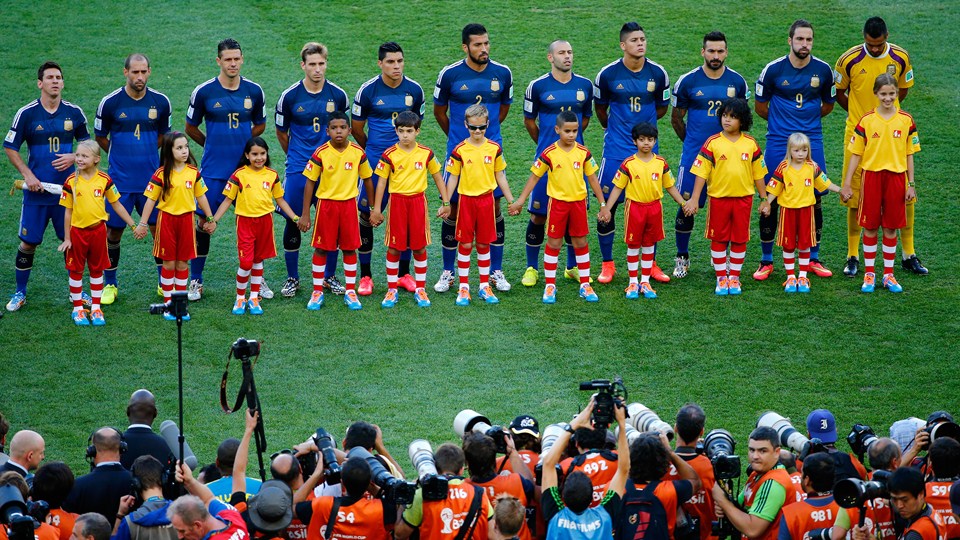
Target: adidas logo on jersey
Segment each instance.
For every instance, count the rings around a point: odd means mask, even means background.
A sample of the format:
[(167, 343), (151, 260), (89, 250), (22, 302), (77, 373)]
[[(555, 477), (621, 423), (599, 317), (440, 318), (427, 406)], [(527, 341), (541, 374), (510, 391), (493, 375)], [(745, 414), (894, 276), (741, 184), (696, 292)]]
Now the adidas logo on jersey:
[(304, 108), (302, 106), (298, 106), (297, 112), (304, 112)]
[(858, 73), (862, 75), (867, 73), (865, 69), (863, 68), (861, 68), (860, 72)]
[(377, 105), (384, 105), (384, 103), (382, 99), (379, 99), (376, 104)]
[(248, 189), (252, 187), (251, 186), (249, 183), (244, 186), (244, 187)]
[(695, 95), (697, 97), (703, 97), (704, 95), (702, 91), (700, 90), (699, 89)]
[(874, 132), (871, 137), (872, 138), (880, 138), (880, 135), (876, 132)]
[(219, 103), (221, 102), (216, 102), (213, 108), (220, 108), (223, 106)]
[(616, 90), (623, 90), (624, 88), (622, 84), (618, 84), (616, 88)]
[(782, 86), (786, 87), (790, 85), (789, 81), (785, 79), (781, 82), (781, 86)]
[(127, 115), (123, 112), (121, 112), (120, 116), (119, 114), (119, 119), (123, 119), (127, 118)]
[(551, 94), (545, 99), (548, 101), (555, 100), (554, 96)]
[(463, 84), (460, 88), (460, 90), (468, 90), (468, 86), (465, 84)]
[(398, 166), (397, 171), (400, 172), (398, 171), (402, 171), (404, 170), (404, 166), (402, 164)]
[(719, 160), (727, 160), (727, 156), (726, 158), (725, 154), (721, 154), (721, 157), (720, 155)]

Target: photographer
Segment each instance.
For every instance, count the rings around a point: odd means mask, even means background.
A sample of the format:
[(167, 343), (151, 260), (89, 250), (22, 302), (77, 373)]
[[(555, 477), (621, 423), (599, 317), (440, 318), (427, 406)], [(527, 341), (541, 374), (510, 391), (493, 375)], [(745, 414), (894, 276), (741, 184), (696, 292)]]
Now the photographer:
[(76, 519), (70, 540), (109, 540), (110, 536), (110, 526), (107, 520), (97, 513), (92, 512), (81, 515)]
[(182, 483), (189, 494), (178, 498), (167, 509), (167, 515), (180, 540), (244, 540), (248, 535), (248, 530), (242, 516), (236, 509), (217, 500), (211, 490), (192, 476), (192, 472), (186, 464), (180, 463), (176, 473), (176, 480)]
[[(133, 462), (131, 470), (135, 495), (126, 495), (121, 498), (113, 530), (112, 540), (177, 540), (177, 534), (166, 515), (166, 509), (172, 502), (163, 498), (163, 486), (166, 475), (165, 466), (152, 455), (142, 455)], [(134, 510), (137, 500), (143, 501), (140, 507)]]
[[(533, 474), (523, 462), (515, 448), (512, 435), (505, 433), (506, 455), (515, 472), (497, 475), (496, 464), (497, 449), (494, 439), (484, 433), (470, 432), (464, 436), (463, 447), (467, 466), (471, 475), (467, 482), (485, 490), (494, 500), (503, 493), (517, 498), (524, 507), (531, 505), (537, 496), (537, 489), (533, 480)], [(532, 529), (536, 523), (525, 522), (519, 533), (520, 540), (532, 540)]]
[(738, 498), (738, 504), (730, 500), (727, 494), (719, 484), (715, 484), (713, 488), (716, 516), (728, 518), (732, 525), (750, 540), (774, 540), (779, 532), (774, 525), (780, 518), (783, 506), (796, 502), (795, 489), (787, 472), (779, 463), (780, 443), (777, 431), (769, 427), (758, 427), (751, 432), (748, 443), (748, 459), (752, 469), (743, 491)]
[[(23, 500), (26, 501), (29, 499), (29, 489), (23, 477), (12, 471), (8, 471), (0, 474), (0, 487), (7, 486), (14, 486), (20, 493)], [(58, 529), (37, 519), (37, 516), (32, 516), (34, 520), (34, 535), (36, 540), (57, 540), (61, 537)], [(0, 526), (0, 540), (8, 540), (9, 536), (9, 532), (5, 526)]]
[(811, 412), (806, 419), (806, 424), (809, 438), (820, 440), (826, 451), (835, 462), (835, 481), (847, 478), (858, 478), (862, 480), (866, 478), (866, 470), (860, 462), (853, 455), (839, 451), (835, 445), (838, 437), (835, 418), (829, 410), (823, 409), (818, 409)]
[[(64, 509), (80, 514), (88, 512), (97, 512), (111, 523), (117, 515), (121, 497), (130, 493), (132, 476), (120, 463), (121, 449), (123, 440), (119, 431), (111, 427), (102, 427), (91, 436), (91, 444), (93, 452), (91, 472), (78, 478), (63, 505)], [(88, 458), (91, 451), (88, 447)]]
[[(702, 408), (693, 402), (682, 406), (677, 414), (674, 429), (675, 434), (676, 454), (693, 468), (701, 482), (701, 486), (690, 499), (681, 505), (687, 515), (699, 519), (699, 539), (705, 540), (711, 536), (711, 529), (710, 524), (713, 520), (714, 509), (711, 491), (715, 482), (713, 467), (709, 458), (697, 452), (696, 445), (704, 434), (705, 414)], [(671, 466), (663, 480), (676, 480), (680, 478), (678, 470)]]
[(170, 463), (173, 458), (173, 453), (163, 437), (153, 431), (152, 425), (158, 414), (154, 395), (146, 389), (139, 389), (131, 395), (126, 411), (127, 418), (130, 424), (123, 434), (124, 440), (127, 444), (127, 451), (121, 455), (120, 464), (130, 471), (135, 460), (141, 456), (148, 455), (152, 456), (163, 465)]
[[(893, 540), (897, 538), (892, 510), (889, 501), (883, 498), (877, 498), (866, 502), (865, 510), (866, 514), (865, 522), (870, 538), (880, 540)], [(892, 472), (900, 468), (901, 458), (900, 446), (892, 438), (879, 438), (868, 450), (868, 462), (873, 471), (883, 471)], [(855, 525), (859, 523), (861, 510), (857, 508), (846, 509), (841, 507), (837, 513), (837, 517), (831, 530), (831, 540), (842, 540), (848, 536), (848, 532)]]
[(802, 484), (802, 475), (797, 469), (798, 458), (789, 450), (781, 447), (779, 462), (785, 469), (788, 473), (794, 486), (797, 502), (804, 500), (807, 494), (803, 491)]
[(46, 463), (37, 470), (31, 490), (31, 499), (35, 501), (45, 501), (49, 506), (49, 511), (45, 522), (59, 529), (61, 539), (67, 539), (71, 535), (75, 520), (79, 515), (63, 510), (62, 504), (72, 489), (75, 482), (74, 474), (66, 464), (58, 461)]
[[(523, 462), (534, 474), (541, 453), (539, 424), (533, 416), (524, 414), (516, 417), (508, 427), (508, 431), (512, 437), (517, 453)], [(519, 472), (514, 470), (510, 459), (506, 456), (496, 458), (498, 471)]]
[(810, 455), (803, 461), (801, 486), (807, 496), (804, 500), (784, 507), (779, 527), (778, 540), (830, 540), (830, 527), (832, 523), (832, 516), (836, 516), (840, 507), (835, 501), (832, 492), (835, 475), (835, 462), (829, 455), (821, 452)]
[(341, 470), (341, 483), (347, 495), (340, 497), (322, 496), (309, 501), (305, 500), (324, 476), (322, 461), (313, 473), (294, 495), (294, 515), (307, 526), (307, 540), (388, 540), (390, 536), (389, 531), (396, 521), (396, 506), (383, 504), (383, 500), (366, 496), (372, 477), (370, 466), (364, 458), (355, 456), (345, 460)]
[[(594, 488), (588, 476), (576, 470), (566, 477), (561, 491), (558, 486), (556, 466), (568, 443), (571, 435), (570, 431), (561, 432), (549, 452), (543, 456), (541, 505), (544, 519), (547, 523), (547, 538), (551, 540), (567, 540), (593, 538), (600, 540), (609, 539), (612, 534), (613, 520), (620, 505), (620, 498), (624, 493), (630, 460), (625, 427), (625, 408), (616, 406), (614, 412), (619, 428), (618, 449), (623, 457), (617, 461), (617, 469), (598, 505), (592, 507)], [(594, 404), (592, 400), (571, 422), (571, 426), (589, 425)]]
[(926, 425), (918, 428), (912, 444), (907, 447), (902, 456), (900, 465), (913, 467), (919, 469), (926, 477), (930, 472), (930, 468), (928, 456), (920, 456), (919, 453), (929, 449), (931, 441), (931, 436), (930, 432), (931, 428), (937, 424), (945, 422), (954, 422), (953, 416), (949, 413), (945, 411), (935, 411), (928, 416)]
[[(439, 446), (434, 454), (435, 464), (439, 474), (448, 480), (447, 496), (442, 500), (423, 500), (423, 489), (417, 489), (413, 504), (406, 509), (397, 523), (394, 534), (396, 540), (408, 540), (417, 530), (422, 540), (487, 540), (494, 512), (485, 490), (466, 483), (462, 475), (465, 462), (464, 452), (458, 445), (446, 443)], [(466, 526), (466, 534), (461, 533)]]
[[(28, 430), (21, 430), (14, 434), (10, 442), (10, 450), (9, 459), (0, 468), (0, 472), (14, 472), (25, 478), (38, 468), (45, 456), (45, 441), (38, 433)], [(29, 478), (28, 484), (32, 483), (32, 478)]]
[(960, 443), (953, 439), (946, 437), (941, 437), (931, 444), (928, 456), (932, 467), (932, 478), (927, 481), (925, 491), (925, 498), (927, 502), (939, 514), (946, 526), (944, 537), (948, 540), (960, 538), (960, 526), (952, 513), (950, 501), (951, 487), (960, 477)]
[[(218, 479), (207, 482), (207, 486), (218, 500), (225, 503), (229, 502), (233, 493), (233, 471), (237, 453), (241, 440), (234, 438), (227, 438), (218, 446), (217, 457), (215, 463), (221, 475)], [(248, 498), (258, 493), (262, 483), (260, 479), (246, 477), (243, 490)]]
[[(913, 468), (907, 467), (902, 467), (895, 470), (886, 484), (890, 495), (890, 503), (896, 513), (905, 523), (904, 531), (899, 536), (899, 540), (941, 540), (945, 534), (945, 527), (937, 513), (925, 502), (923, 473)], [(871, 540), (867, 526), (855, 526), (852, 535), (853, 540)]]
[(498, 497), (495, 503), (495, 510), (494, 527), (489, 540), (519, 540), (519, 533), (524, 523), (526, 512), (524, 507), (519, 500), (509, 495), (503, 494)]
[[(588, 417), (587, 421), (575, 427), (571, 422), (573, 433), (573, 439), (579, 455), (567, 459), (560, 463), (563, 478), (575, 471), (583, 472), (589, 477), (593, 486), (593, 499), (590, 506), (597, 506), (608, 489), (608, 485), (617, 471), (617, 453), (604, 449), (606, 442), (607, 432), (606, 428), (594, 428)], [(593, 405), (588, 405), (587, 410), (593, 411)]]

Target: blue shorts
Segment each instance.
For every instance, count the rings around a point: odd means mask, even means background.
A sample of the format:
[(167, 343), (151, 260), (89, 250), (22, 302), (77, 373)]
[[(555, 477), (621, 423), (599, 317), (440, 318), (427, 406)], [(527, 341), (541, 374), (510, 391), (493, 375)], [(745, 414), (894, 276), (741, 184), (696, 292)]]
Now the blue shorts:
[[(222, 179), (215, 179), (203, 178), (208, 190), (205, 194), (211, 210), (215, 214), (223, 200), (226, 198), (223, 192), (228, 180)], [(195, 214), (199, 216), (206, 216), (198, 203)]]
[[(696, 156), (695, 154), (692, 159), (686, 160), (681, 155), (681, 163), (677, 173), (676, 186), (681, 195), (685, 199), (689, 199), (694, 189), (696, 176), (688, 172), (692, 166)], [(702, 208), (706, 205), (707, 191), (706, 185), (702, 189), (698, 203), (699, 207)]]
[[(302, 206), (304, 190), (308, 179), (300, 173), (285, 172), (283, 184), (284, 192), (284, 200), (288, 203), (295, 215), (303, 215), (303, 210)], [(311, 199), (311, 204), (315, 204), (317, 199), (314, 193)], [(288, 219), (277, 207), (277, 211), (284, 219)]]
[[(445, 186), (449, 183), (449, 179), (450, 173), (446, 171), (445, 164), (449, 162), (450, 157), (449, 154), (444, 162), (444, 169), (442, 174), (442, 178)], [(501, 189), (498, 184), (493, 193), (495, 199), (503, 198), (503, 193)], [(457, 204), (459, 197), (458, 191), (451, 194), (450, 201), (453, 204)]]
[[(142, 192), (139, 193), (122, 193), (119, 202), (125, 208), (128, 213), (133, 214), (133, 208), (135, 207), (138, 214), (142, 217), (142, 211), (147, 199)], [(107, 227), (117, 229), (124, 229), (127, 225), (115, 212), (112, 205), (108, 203), (106, 207), (108, 218), (106, 222)], [(155, 225), (157, 216), (159, 211), (152, 213), (147, 222), (150, 226)]]
[[(786, 158), (787, 148), (787, 139), (782, 139), (777, 137), (768, 135), (766, 141), (766, 147), (764, 151), (764, 159), (769, 171), (764, 181), (769, 181), (779, 164)], [(821, 169), (825, 175), (827, 171), (825, 158), (823, 141), (811, 138), (810, 141), (811, 148), (810, 157)], [(818, 192), (822, 195), (827, 192)]]
[[(604, 157), (601, 161), (599, 176), (599, 181), (604, 197), (608, 197), (610, 192), (613, 188), (613, 180), (624, 159), (616, 160)], [(622, 191), (620, 197), (614, 203), (618, 204), (624, 202), (624, 195)]]
[(57, 203), (56, 205), (22, 205), (20, 221), (19, 239), (28, 244), (41, 245), (48, 222), (52, 221), (57, 238), (61, 241), (64, 239), (64, 218), (65, 208)]

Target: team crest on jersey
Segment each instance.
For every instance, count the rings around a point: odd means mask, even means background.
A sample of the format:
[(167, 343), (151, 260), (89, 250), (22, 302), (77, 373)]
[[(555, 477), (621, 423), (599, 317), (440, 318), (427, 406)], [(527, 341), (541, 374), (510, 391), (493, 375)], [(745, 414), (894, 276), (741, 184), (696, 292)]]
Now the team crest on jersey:
[(728, 86), (727, 91), (726, 93), (728, 98), (734, 98), (736, 94), (736, 90), (734, 86)]
[(742, 153), (741, 156), (741, 160), (744, 161), (748, 161), (750, 156), (749, 155), (748, 153)]
[(771, 189), (775, 188), (777, 185), (777, 181), (773, 179), (772, 179), (767, 183), (767, 187), (770, 189)]
[(151, 107), (148, 111), (148, 119), (152, 120), (156, 120), (158, 116), (158, 113), (155, 107)]
[(488, 155), (486, 156), (484, 156), (484, 164), (492, 164), (493, 162), (493, 157)]
[(103, 196), (103, 192), (101, 189), (97, 188), (95, 189), (94, 189), (93, 193), (95, 197), (99, 198)]
[(490, 85), (490, 90), (493, 92), (498, 92), (500, 89), (500, 84), (498, 80), (499, 79), (492, 79)]
[(243, 105), (244, 109), (252, 109), (252, 99), (248, 97), (247, 96), (244, 100)]
[(542, 167), (542, 161), (539, 159), (537, 159), (534, 164), (534, 168), (538, 168), (538, 169)]
[(66, 191), (62, 191), (61, 193), (60, 200), (66, 200), (67, 198), (67, 193)]
[(895, 139), (901, 138), (902, 134), (902, 131), (900, 130), (894, 130), (893, 133), (893, 138), (897, 138)]
[(66, 119), (65, 121), (64, 119), (63, 129), (66, 131), (72, 131), (74, 126), (72, 119)]
[(454, 159), (452, 157), (447, 160), (446, 165), (448, 167), (452, 167), (454, 163)]
[(326, 105), (326, 112), (331, 113), (335, 111), (335, 104), (333, 100), (328, 100), (327, 104)]
[(654, 172), (652, 173), (651, 174), (651, 179), (655, 182), (660, 180), (660, 173)]
[(185, 183), (185, 187), (188, 189), (192, 189), (194, 185), (194, 182), (191, 180), (186, 180)]
[(271, 186), (270, 182), (266, 181), (265, 180), (262, 184), (263, 189), (268, 190), (272, 187)]
[(581, 163), (579, 162), (574, 161), (573, 164), (573, 169), (575, 170), (579, 170), (581, 167)]
[(385, 170), (386, 168), (385, 161), (381, 160), (378, 164), (376, 168), (376, 172), (381, 172)]
[(648, 92), (654, 92), (656, 88), (656, 83), (654, 79), (649, 79), (646, 87)]
[(410, 94), (406, 94), (404, 100), (404, 102), (405, 106), (410, 107), (413, 105), (413, 98)]
[(811, 79), (810, 84), (812, 88), (818, 88), (820, 85), (820, 80), (819, 76), (815, 75), (811, 77)]
[(351, 162), (346, 162), (344, 165), (345, 170), (353, 170), (354, 166), (355, 165)]
[(702, 164), (702, 159), (698, 157), (699, 158), (696, 158), (694, 163), (693, 166), (697, 168), (702, 167), (703, 163)]
[(415, 170), (422, 170), (424, 169), (424, 165), (423, 162), (415, 162), (414, 167), (415, 165)]
[(891, 63), (886, 66), (886, 72), (891, 75), (895, 75), (896, 73), (896, 65)]
[(812, 186), (812, 179), (808, 178), (807, 177), (804, 181), (804, 185), (808, 187)]
[(576, 95), (577, 102), (578, 101), (584, 101), (585, 99), (585, 92), (581, 89), (582, 90), (577, 90)]
[(154, 191), (154, 187), (153, 183), (148, 183), (147, 186), (146, 191), (151, 193)]

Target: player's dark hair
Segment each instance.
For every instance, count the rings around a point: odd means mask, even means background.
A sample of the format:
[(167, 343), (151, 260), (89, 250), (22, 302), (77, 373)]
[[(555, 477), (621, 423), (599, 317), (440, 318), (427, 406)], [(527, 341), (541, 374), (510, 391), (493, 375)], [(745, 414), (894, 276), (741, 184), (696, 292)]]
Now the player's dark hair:
[(34, 501), (45, 501), (54, 509), (60, 507), (72, 489), (75, 481), (75, 477), (71, 470), (65, 463), (59, 461), (47, 462), (39, 468), (34, 476), (31, 491), (31, 496)]
[[(164, 135), (160, 155), (160, 165), (162, 169), (162, 180), (161, 199), (165, 199), (168, 190), (170, 186), (170, 176), (176, 164), (176, 161), (173, 154), (173, 149), (177, 140), (181, 138), (186, 139), (189, 147), (189, 139), (185, 133), (176, 131), (171, 131)], [(187, 163), (196, 167), (196, 161), (191, 150), (188, 154)], [(232, 457), (228, 468), (232, 469)], [(226, 467), (225, 463), (221, 462), (219, 466)], [(218, 460), (220, 456), (220, 452), (218, 448)], [(237, 450), (234, 449), (234, 455)], [(239, 440), (236, 444), (239, 445)]]
[(629, 478), (636, 483), (647, 483), (662, 478), (669, 469), (670, 461), (669, 453), (661, 441), (658, 433), (643, 433), (630, 444), (630, 461)]
[(704, 35), (703, 40), (703, 47), (705, 48), (707, 41), (718, 41), (722, 42), (726, 44), (726, 38), (724, 32), (714, 30)]
[(327, 58), (328, 54), (327, 46), (317, 42), (307, 42), (303, 47), (300, 54), (302, 62), (306, 62), (306, 56), (314, 54), (320, 54), (322, 57)]
[(368, 449), (373, 449), (376, 443), (376, 429), (372, 424), (362, 421), (353, 422), (348, 428), (343, 443), (344, 451), (357, 447)]
[[(632, 140), (635, 141), (642, 137), (651, 137), (658, 140), (658, 130), (655, 124), (647, 122), (642, 122), (637, 124), (632, 128), (631, 133)], [(684, 440), (692, 441), (693, 439), (684, 438)], [(678, 421), (679, 423), (680, 413), (678, 413)], [(702, 409), (700, 414), (703, 414)]]
[(457, 474), (464, 467), (465, 457), (464, 453), (461, 447), (452, 443), (444, 443), (439, 446), (434, 454), (434, 458), (438, 471), (442, 474)]
[(834, 459), (827, 452), (819, 452), (806, 457), (803, 462), (802, 475), (810, 479), (812, 488), (817, 492), (823, 493), (831, 491), (834, 483), (835, 465)]
[(892, 474), (887, 482), (887, 488), (891, 495), (898, 493), (908, 493), (914, 497), (916, 497), (925, 492), (925, 485), (923, 473), (918, 469), (911, 467), (898, 467)]
[(388, 53), (400, 53), (402, 56), (403, 52), (402, 48), (397, 42), (389, 41), (391, 42), (386, 42), (380, 45), (378, 51), (378, 60), (384, 60), (384, 59)]
[(242, 55), (242, 50), (240, 45), (238, 41), (232, 38), (227, 38), (220, 41), (217, 46), (217, 54), (218, 58), (222, 57), (222, 52), (226, 50), (239, 50)]
[(467, 466), (469, 468), (471, 477), (478, 478), (486, 478), (496, 475), (496, 446), (494, 440), (489, 436), (483, 433), (471, 432), (465, 435), (463, 445), (463, 449)]
[(812, 24), (808, 21), (804, 19), (797, 19), (791, 26), (789, 30), (789, 37), (793, 39), (795, 32), (798, 28), (809, 28), (813, 33), (813, 28)]
[(583, 450), (602, 449), (606, 441), (606, 429), (598, 429), (591, 427), (582, 427), (576, 429), (573, 436), (576, 446)]
[[(688, 403), (681, 407), (676, 416), (676, 422), (677, 434), (679, 438), (688, 443), (694, 443), (703, 431), (705, 424), (705, 414), (702, 408), (696, 403)], [(649, 123), (641, 123), (633, 127), (633, 137), (635, 141), (642, 136), (657, 138), (657, 132), (656, 127)], [(652, 127), (652, 136), (649, 132)], [(647, 134), (642, 132), (647, 130)]]
[(590, 478), (584, 473), (580, 471), (574, 471), (566, 477), (563, 483), (563, 488), (561, 492), (561, 498), (565, 506), (575, 513), (581, 513), (587, 509), (592, 501), (592, 496), (593, 488)]
[(247, 158), (247, 154), (251, 151), (253, 147), (262, 147), (267, 153), (267, 158), (265, 164), (266, 167), (272, 166), (269, 155), (269, 148), (266, 142), (262, 137), (254, 136), (249, 139), (244, 146), (237, 168), (240, 168), (251, 165), (251, 161)]
[(623, 24), (619, 33), (619, 39), (621, 43), (624, 42), (628, 35), (634, 32), (645, 32), (642, 26), (634, 21)]
[(720, 116), (726, 114), (740, 121), (740, 131), (749, 131), (752, 126), (752, 113), (746, 100), (742, 98), (727, 98), (722, 104), (719, 113)]
[(342, 120), (346, 122), (349, 128), (350, 121), (349, 117), (345, 112), (341, 111), (334, 111), (329, 113), (327, 118), (327, 122), (328, 128), (332, 122), (332, 121), (337, 120)]
[(201, 467), (199, 471), (198, 476), (203, 475), (204, 483), (209, 483), (213, 481), (217, 480), (223, 477), (223, 475), (220, 470), (214, 462), (205, 466)]
[(898, 87), (896, 79), (891, 74), (887, 73), (883, 73), (876, 78), (873, 87), (873, 93), (876, 94), (884, 86), (890, 85), (896, 88)]
[(138, 478), (141, 484), (143, 490), (151, 488), (163, 488), (164, 465), (152, 455), (144, 455), (138, 457), (132, 465), (130, 471), (133, 477)]
[(48, 69), (55, 69), (59, 71), (62, 77), (62, 69), (60, 65), (56, 62), (52, 61), (45, 61), (39, 68), (37, 74), (38, 80), (42, 81), (44, 76), (44, 72)]
[(767, 426), (762, 426), (754, 429), (750, 434), (748, 438), (759, 442), (769, 442), (775, 449), (780, 447), (780, 442), (776, 430)]
[(146, 61), (148, 69), (150, 67), (150, 63), (149, 58), (145, 55), (141, 53), (132, 53), (127, 56), (124, 62), (124, 69), (130, 69), (131, 63), (134, 61)]
[(560, 127), (561, 126), (566, 123), (571, 123), (569, 122), (577, 123), (579, 128), (579, 122), (577, 116), (573, 111), (567, 110), (563, 110), (557, 114), (556, 121), (556, 126)]
[(419, 130), (422, 124), (422, 120), (419, 115), (411, 111), (401, 111), (394, 120), (394, 128), (405, 127), (410, 127)]
[(467, 45), (469, 44), (471, 36), (478, 36), (488, 34), (487, 30), (482, 24), (476, 23), (470, 23), (465, 26), (462, 30), (462, 44)]
[(513, 441), (517, 450), (528, 450), (540, 454), (541, 452), (541, 445), (539, 437), (537, 437), (524, 433), (519, 434), (512, 434)]
[(883, 18), (874, 16), (867, 19), (864, 25), (863, 34), (872, 38), (877, 38), (886, 37), (888, 34), (888, 30), (885, 22)]
[(928, 453), (935, 476), (942, 479), (957, 477), (960, 473), (960, 442), (948, 437), (940, 437), (934, 441), (931, 445)]
[(341, 472), (341, 481), (345, 490), (350, 497), (355, 498), (361, 497), (368, 487), (371, 479), (371, 469), (365, 458), (354, 456), (344, 462)]

